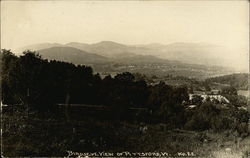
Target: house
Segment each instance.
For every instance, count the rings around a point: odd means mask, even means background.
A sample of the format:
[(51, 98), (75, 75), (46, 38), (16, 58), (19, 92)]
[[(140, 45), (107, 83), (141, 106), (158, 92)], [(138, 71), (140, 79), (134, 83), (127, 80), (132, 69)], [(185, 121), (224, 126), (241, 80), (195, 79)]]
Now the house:
[(193, 109), (197, 107), (197, 105), (188, 105), (187, 109)]
[(231, 102), (228, 100), (228, 99), (221, 95), (215, 94), (189, 94), (189, 98), (190, 102), (194, 97), (195, 95), (198, 96), (199, 96), (203, 98), (202, 102), (204, 102), (209, 99), (211, 101), (216, 101), (216, 100), (220, 102), (218, 103), (223, 103), (227, 104)]

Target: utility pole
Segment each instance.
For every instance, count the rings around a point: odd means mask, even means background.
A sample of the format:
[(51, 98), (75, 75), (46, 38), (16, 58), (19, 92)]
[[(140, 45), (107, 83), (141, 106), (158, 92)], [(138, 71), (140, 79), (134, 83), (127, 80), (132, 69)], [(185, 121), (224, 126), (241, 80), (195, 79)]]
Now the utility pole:
[(72, 138), (70, 139), (74, 140), (74, 138), (77, 132), (76, 129), (71, 121), (69, 113), (70, 103), (69, 104), (70, 98), (70, 96), (69, 91), (66, 95), (65, 103), (66, 105), (65, 104), (66, 107), (65, 108), (66, 122), (72, 129)]
[(166, 132), (166, 108), (164, 106), (164, 124), (165, 122), (164, 128), (164, 132)]
[(70, 105), (69, 106), (70, 95), (71, 94), (67, 93), (65, 102), (66, 104), (65, 110), (66, 120), (67, 123), (70, 122), (70, 117), (69, 116), (68, 109)]
[(30, 94), (30, 90), (31, 89), (27, 88), (27, 119), (29, 116), (29, 104)]

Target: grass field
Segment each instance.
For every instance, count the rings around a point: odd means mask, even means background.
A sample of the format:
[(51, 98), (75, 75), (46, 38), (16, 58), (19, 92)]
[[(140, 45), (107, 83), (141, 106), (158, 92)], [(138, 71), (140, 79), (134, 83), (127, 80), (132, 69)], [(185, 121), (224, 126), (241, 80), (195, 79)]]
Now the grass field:
[(7, 157), (32, 156), (67, 156), (67, 151), (82, 152), (94, 152), (98, 151), (115, 152), (129, 151), (130, 152), (166, 152), (175, 156), (180, 153), (193, 152), (195, 156), (214, 157), (235, 157), (235, 158), (249, 155), (250, 151), (250, 136), (243, 138), (237, 137), (237, 134), (229, 130), (222, 133), (215, 133), (211, 131), (196, 132), (177, 129), (164, 129), (164, 124), (145, 124), (142, 126), (148, 126), (144, 133), (140, 129), (140, 122), (115, 121), (96, 119), (90, 117), (86, 117), (82, 120), (71, 119), (70, 121), (65, 119), (64, 115), (59, 116), (55, 116), (52, 114), (48, 114), (39, 115), (35, 113), (28, 115), (22, 111), (3, 112), (3, 133), (2, 137), (3, 145), (3, 155)]

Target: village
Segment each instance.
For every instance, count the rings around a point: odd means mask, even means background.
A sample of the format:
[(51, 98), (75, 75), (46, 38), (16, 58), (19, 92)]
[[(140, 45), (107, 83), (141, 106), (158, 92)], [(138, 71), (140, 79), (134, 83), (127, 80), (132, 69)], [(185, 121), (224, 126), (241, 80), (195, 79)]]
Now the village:
[(209, 91), (204, 91), (206, 92), (200, 91), (194, 91), (194, 92), (189, 94), (189, 101), (187, 107), (188, 109), (192, 109), (197, 107), (198, 105), (199, 104), (204, 103), (206, 101), (210, 101), (214, 103), (220, 104), (223, 109), (223, 107), (225, 108), (227, 104), (230, 104), (230, 101), (225, 97), (221, 95), (220, 96), (220, 91), (218, 90), (213, 90)]

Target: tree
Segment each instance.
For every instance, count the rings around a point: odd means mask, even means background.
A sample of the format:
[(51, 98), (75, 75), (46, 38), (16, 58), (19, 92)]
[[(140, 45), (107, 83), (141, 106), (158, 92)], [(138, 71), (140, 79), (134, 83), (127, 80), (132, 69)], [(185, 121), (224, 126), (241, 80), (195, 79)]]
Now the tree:
[(37, 103), (41, 102), (41, 96), (43, 92), (44, 88), (43, 85), (43, 81), (41, 80), (42, 76), (43, 62), (44, 62), (39, 55), (34, 52), (29, 51), (25, 51), (23, 54), (15, 64), (9, 71), (9, 77), (11, 88), (15, 91), (14, 96), (20, 100), (22, 104)]
[(193, 95), (192, 99), (191, 100), (191, 104), (197, 105), (201, 105), (203, 102), (203, 98), (199, 95)]
[(204, 81), (203, 84), (204, 87), (206, 91), (211, 91), (211, 87), (209, 86), (209, 82), (208, 81)]
[(120, 82), (133, 82), (135, 78), (134, 75), (128, 72), (123, 72), (125, 73), (117, 74), (114, 79)]
[(219, 116), (220, 112), (213, 104), (213, 103), (209, 101), (204, 103), (193, 113), (193, 116), (191, 118), (185, 125), (186, 128), (192, 130), (204, 130), (211, 129), (214, 121), (219, 119), (214, 119), (217, 118)]
[(151, 111), (152, 109), (154, 119), (155, 121), (159, 121), (165, 123), (167, 123), (172, 126), (181, 126), (183, 122), (182, 121), (184, 115), (183, 114), (184, 109), (182, 105), (181, 106), (182, 102), (188, 99), (187, 89), (186, 87), (174, 88), (165, 84), (164, 82), (160, 82), (160, 83), (150, 88), (150, 92), (148, 100), (148, 106)]
[(1, 52), (0, 57), (1, 55), (1, 59), (0, 61), (2, 62), (1, 65), (1, 77), (2, 81), (1, 85), (2, 91), (2, 100), (4, 104), (12, 104), (16, 102), (17, 100), (12, 96), (14, 96), (14, 92), (12, 88), (11, 89), (10, 72), (13, 69), (16, 64), (17, 60), (18, 62), (18, 57), (13, 54), (10, 50), (2, 49)]
[(226, 94), (231, 95), (237, 95), (237, 91), (236, 88), (232, 87), (224, 87), (222, 90), (221, 94), (224, 95)]

